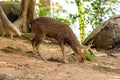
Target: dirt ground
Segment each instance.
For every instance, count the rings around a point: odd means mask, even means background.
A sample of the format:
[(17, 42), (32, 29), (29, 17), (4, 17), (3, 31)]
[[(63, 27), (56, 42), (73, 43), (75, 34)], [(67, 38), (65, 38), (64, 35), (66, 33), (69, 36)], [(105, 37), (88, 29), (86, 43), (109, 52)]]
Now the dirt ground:
[(97, 52), (97, 54), (102, 54), (100, 53), (109, 54), (106, 56), (95, 57), (94, 61), (93, 62), (85, 61), (85, 63), (81, 64), (78, 63), (74, 57), (73, 59), (71, 54), (74, 52), (68, 47), (65, 47), (65, 50), (66, 56), (69, 62), (68, 64), (62, 63), (62, 54), (60, 49), (58, 45), (48, 42), (43, 42), (40, 47), (40, 51), (43, 56), (50, 61), (43, 61), (34, 57), (31, 52), (32, 51), (32, 47), (29, 41), (27, 40), (16, 38), (12, 39), (3, 37), (0, 37), (0, 80), (120, 80), (120, 50), (118, 49)]

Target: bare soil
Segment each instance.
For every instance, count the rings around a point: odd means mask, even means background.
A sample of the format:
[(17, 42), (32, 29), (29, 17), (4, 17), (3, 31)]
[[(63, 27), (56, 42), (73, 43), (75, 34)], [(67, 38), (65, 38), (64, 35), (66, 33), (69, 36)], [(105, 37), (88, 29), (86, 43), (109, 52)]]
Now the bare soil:
[(63, 63), (62, 58), (62, 54), (60, 49), (58, 45), (48, 42), (43, 42), (40, 46), (40, 50), (41, 54), (49, 61), (44, 61), (40, 59), (37, 59), (32, 53), (32, 47), (30, 43), (30, 41), (18, 38), (10, 39), (11, 38), (0, 37), (0, 80), (120, 80), (120, 50), (118, 49), (104, 51), (97, 52), (97, 54), (99, 54), (104, 53), (109, 55), (105, 56), (95, 57), (93, 62), (85, 61), (85, 63), (81, 64), (78, 63), (74, 55), (72, 55), (73, 51), (68, 47), (66, 45), (65, 50), (65, 51), (67, 59), (70, 62), (67, 64)]

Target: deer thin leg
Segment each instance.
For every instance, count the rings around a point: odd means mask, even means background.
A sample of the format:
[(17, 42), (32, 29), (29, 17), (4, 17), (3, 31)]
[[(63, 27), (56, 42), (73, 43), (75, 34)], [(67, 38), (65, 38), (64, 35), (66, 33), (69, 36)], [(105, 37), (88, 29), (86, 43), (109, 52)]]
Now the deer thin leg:
[(35, 49), (36, 41), (36, 37), (34, 37), (31, 42), (32, 44), (33, 49), (33, 53), (36, 53), (36, 47)]
[(41, 53), (39, 52), (39, 48), (40, 44), (44, 38), (44, 35), (42, 35), (36, 43), (35, 46), (38, 56), (40, 56), (41, 59), (45, 61), (47, 60), (41, 55)]
[(61, 49), (64, 62), (67, 63), (65, 56), (64, 50), (64, 46), (63, 41), (61, 44), (60, 42), (60, 47)]
[(36, 47), (37, 43), (38, 45), (39, 39), (37, 39), (41, 36), (36, 36), (32, 39), (31, 44), (32, 42), (33, 52), (35, 56), (38, 56), (38, 49)]

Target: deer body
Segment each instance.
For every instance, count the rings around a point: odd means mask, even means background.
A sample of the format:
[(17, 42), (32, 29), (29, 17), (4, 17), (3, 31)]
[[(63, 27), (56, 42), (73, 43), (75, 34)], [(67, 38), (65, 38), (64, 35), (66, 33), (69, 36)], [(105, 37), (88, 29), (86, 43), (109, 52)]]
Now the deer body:
[(31, 22), (31, 29), (32, 31), (35, 35), (31, 42), (35, 53), (39, 53), (41, 57), (42, 57), (40, 53), (39, 52), (39, 46), (42, 40), (46, 37), (48, 37), (53, 38), (57, 40), (62, 52), (64, 60), (65, 60), (64, 51), (64, 44), (68, 44), (77, 55), (77, 59), (78, 57), (79, 62), (84, 62), (84, 54), (81, 50), (81, 46), (80, 46), (79, 42), (75, 36), (73, 32), (69, 26), (63, 23), (51, 18), (47, 17), (40, 17), (36, 19)]

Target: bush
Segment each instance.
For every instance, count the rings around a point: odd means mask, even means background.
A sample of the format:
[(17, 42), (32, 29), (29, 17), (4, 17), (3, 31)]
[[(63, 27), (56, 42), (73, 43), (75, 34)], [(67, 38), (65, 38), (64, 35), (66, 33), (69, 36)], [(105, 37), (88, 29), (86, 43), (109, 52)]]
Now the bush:
[(87, 61), (93, 61), (94, 57), (95, 56), (89, 53), (86, 53), (85, 56)]

